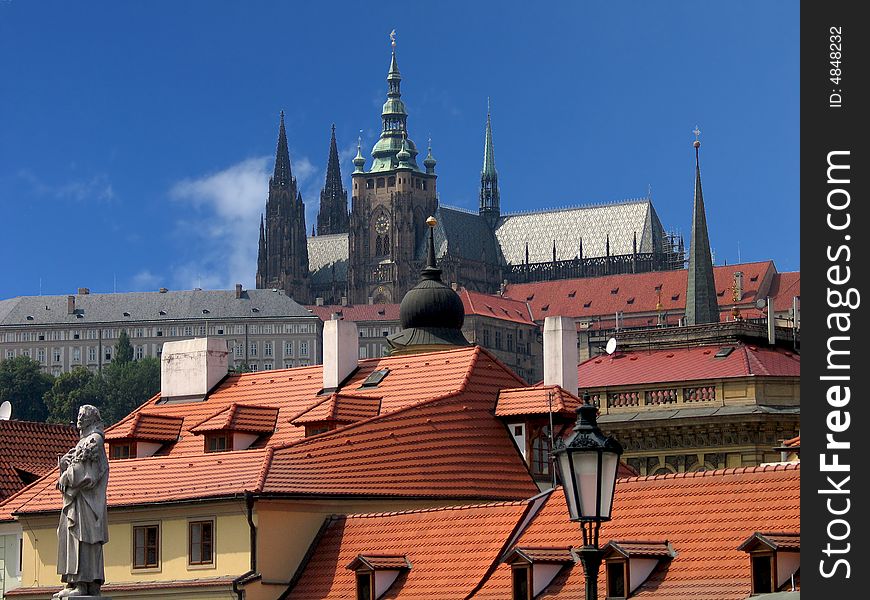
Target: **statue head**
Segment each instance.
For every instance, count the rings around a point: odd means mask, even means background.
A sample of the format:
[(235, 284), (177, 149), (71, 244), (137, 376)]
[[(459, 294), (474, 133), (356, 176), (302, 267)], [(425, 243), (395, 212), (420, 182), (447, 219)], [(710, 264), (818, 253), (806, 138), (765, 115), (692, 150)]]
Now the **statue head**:
[(84, 405), (80, 407), (77, 420), (77, 427), (81, 432), (98, 424), (102, 425), (102, 422), (99, 410), (94, 405)]

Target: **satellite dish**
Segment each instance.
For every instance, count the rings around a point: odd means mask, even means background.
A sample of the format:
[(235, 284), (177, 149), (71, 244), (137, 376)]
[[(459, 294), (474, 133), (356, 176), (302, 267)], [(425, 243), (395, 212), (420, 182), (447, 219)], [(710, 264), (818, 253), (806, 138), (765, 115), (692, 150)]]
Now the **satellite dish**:
[(608, 339), (605, 348), (605, 350), (608, 355), (613, 355), (617, 348), (617, 339), (612, 337)]
[(0, 406), (0, 420), (9, 420), (11, 416), (12, 412), (12, 404), (8, 401), (4, 401)]
[(757, 309), (762, 310), (766, 308), (767, 304), (767, 300), (764, 298), (760, 298), (756, 300), (755, 305)]

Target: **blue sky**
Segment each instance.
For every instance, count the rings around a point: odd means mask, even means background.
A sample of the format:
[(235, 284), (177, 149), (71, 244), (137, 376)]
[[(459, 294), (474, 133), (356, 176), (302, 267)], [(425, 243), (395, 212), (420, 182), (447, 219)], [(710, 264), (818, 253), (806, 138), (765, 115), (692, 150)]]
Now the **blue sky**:
[(494, 141), (503, 212), (612, 201), (643, 196), (652, 188), (653, 203), (666, 229), (690, 232), (693, 179), (692, 128), (700, 125), (702, 174), (712, 244), (718, 264), (773, 259), (780, 271), (799, 270), (799, 3), (791, 1), (747, 2), (556, 2), (544, 5), (515, 2), (314, 3), (214, 1), (93, 2), (0, 0), (0, 202), (5, 259), (0, 268), (0, 298), (34, 294), (67, 294), (82, 286), (95, 291), (231, 287), (236, 281), (253, 287), (259, 219), (274, 154), (279, 110), (286, 112), (291, 158), (306, 204), (310, 230), (324, 176), (331, 123), (335, 122), (346, 186), (359, 130), (367, 156), (379, 132), (389, 58), (389, 32), (395, 28), (411, 137), (422, 147), (431, 133), (442, 203), (476, 209), (487, 97), (492, 99)]

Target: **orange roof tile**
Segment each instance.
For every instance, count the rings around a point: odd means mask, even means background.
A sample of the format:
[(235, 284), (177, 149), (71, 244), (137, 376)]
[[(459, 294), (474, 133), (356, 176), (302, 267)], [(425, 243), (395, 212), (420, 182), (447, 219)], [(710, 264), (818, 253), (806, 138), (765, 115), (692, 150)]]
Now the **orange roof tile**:
[(516, 546), (505, 559), (509, 563), (516, 559), (521, 559), (535, 563), (561, 563), (574, 562), (574, 558), (572, 554), (569, 546), (559, 548), (549, 547), (522, 547)]
[[(687, 270), (675, 270), (644, 273), (517, 284), (509, 284), (504, 291), (504, 297), (528, 302), (535, 320), (542, 321), (547, 316), (560, 316), (581, 317), (604, 316), (610, 318), (619, 310), (629, 319), (632, 313), (656, 313), (656, 307), (660, 294), (663, 310), (673, 315), (685, 312), (685, 294), (687, 286)], [(713, 267), (716, 291), (724, 292), (718, 299), (721, 311), (730, 310), (734, 303), (730, 293), (735, 271), (744, 272), (744, 291), (741, 305), (752, 305), (757, 297), (765, 294), (775, 276), (775, 267), (772, 261)]]
[[(578, 367), (578, 380), (583, 388), (667, 382), (757, 376), (800, 377), (800, 356), (790, 351), (779, 348), (762, 347), (738, 343), (721, 346), (703, 346), (687, 348), (635, 351), (595, 357), (582, 362)], [(716, 359), (715, 354), (723, 347), (734, 347), (733, 351), (726, 357)]]
[(782, 446), (786, 448), (796, 449), (800, 449), (800, 435), (796, 436), (796, 437), (783, 441)]
[(411, 567), (406, 555), (360, 554), (347, 566), (348, 569), (355, 570), (360, 567), (366, 567), (372, 569), (406, 569)]
[(749, 551), (755, 548), (760, 544), (774, 550), (795, 551), (800, 551), (800, 532), (755, 532), (740, 545), (738, 549), (744, 551)]
[(370, 396), (339, 392), (331, 394), (318, 404), (290, 420), (291, 424), (300, 425), (325, 422), (352, 423), (379, 415), (382, 398), (375, 396)]
[(673, 553), (672, 549), (667, 541), (656, 542), (650, 541), (633, 541), (611, 540), (604, 549), (606, 554), (609, 548), (625, 557), (637, 556), (652, 557), (670, 557)]
[(341, 319), (354, 322), (373, 321), (399, 321), (399, 304), (365, 304), (361, 305), (339, 305), (307, 306), (308, 310), (314, 313), (323, 321), (331, 320), (333, 314), (337, 314)]
[(262, 434), (274, 432), (280, 408), (272, 406), (265, 406), (245, 405), (233, 403), (228, 407), (223, 409), (191, 428), (191, 432), (195, 434), (224, 430)]
[(526, 324), (534, 325), (527, 302), (500, 296), (471, 291), (463, 288), (457, 291), (463, 303), (466, 315), (475, 315)]
[[(406, 555), (412, 566), (406, 577), (398, 578), (384, 597), (399, 600), (431, 597), (432, 590), (439, 590), (439, 598), (505, 599), (511, 596), (511, 567), (503, 560), (514, 550), (563, 556), (567, 548), (580, 546), (582, 542), (578, 526), (569, 520), (562, 488), (524, 502), (332, 518), (321, 537), (313, 543), (309, 562), (302, 568), (285, 598), (293, 599), (354, 597), (353, 573), (343, 568), (358, 555), (372, 551)], [(618, 540), (668, 540), (676, 554), (665, 567), (656, 569), (631, 597), (665, 600), (742, 600), (750, 594), (750, 562), (738, 546), (758, 528), (798, 532), (800, 519), (800, 473), (798, 465), (779, 465), (697, 473), (622, 479), (618, 481), (612, 520), (601, 527), (601, 546), (611, 540), (652, 556), (671, 557), (664, 542)], [(581, 564), (569, 562), (542, 593), (541, 598), (572, 600), (583, 594), (584, 578)], [(606, 589), (606, 570), (602, 568), (598, 589)]]
[(578, 398), (557, 385), (542, 386), (506, 389), (499, 392), (495, 416), (533, 415), (548, 414), (550, 411), (570, 417), (576, 417), (576, 410), (580, 403)]
[[(0, 420), (0, 501), (6, 499), (25, 487), (30, 481), (26, 474), (39, 476), (56, 468), (58, 455), (63, 454), (77, 443), (79, 436), (77, 430), (72, 426), (13, 420)], [(19, 471), (25, 472), (24, 479)]]
[(774, 278), (770, 289), (769, 294), (772, 299), (773, 307), (775, 312), (783, 312), (793, 308), (793, 299), (795, 296), (800, 297), (800, 272), (794, 272), (778, 273)]
[(150, 441), (170, 442), (177, 440), (181, 432), (184, 417), (171, 416), (142, 412), (135, 412), (127, 416), (109, 430), (106, 434), (106, 440), (136, 439)]

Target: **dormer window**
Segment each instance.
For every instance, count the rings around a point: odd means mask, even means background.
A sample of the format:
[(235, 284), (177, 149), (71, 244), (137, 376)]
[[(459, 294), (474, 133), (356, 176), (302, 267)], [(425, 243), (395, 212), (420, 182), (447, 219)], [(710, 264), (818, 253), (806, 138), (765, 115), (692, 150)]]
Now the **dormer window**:
[(401, 573), (411, 569), (410, 563), (405, 555), (392, 555), (360, 554), (346, 567), (350, 570), (356, 571), (356, 600), (378, 600), (388, 591)]
[(209, 434), (205, 436), (206, 442), (206, 452), (223, 452), (231, 449), (230, 446), (228, 436), (224, 431), (220, 433)]
[(167, 444), (175, 443), (179, 438), (184, 418), (136, 412), (121, 421), (106, 432), (106, 440), (109, 444), (109, 459), (114, 460), (119, 460), (152, 456)]
[(616, 541), (609, 542), (603, 549), (603, 557), (605, 562), (607, 591), (607, 598), (615, 600), (630, 598), (632, 593), (638, 589), (649, 577), (655, 568), (663, 561), (668, 561), (675, 557), (676, 553), (668, 541)]
[(191, 433), (204, 436), (204, 449), (205, 453), (246, 450), (262, 436), (269, 435), (274, 432), (279, 411), (278, 407), (243, 405), (234, 403), (209, 417), (192, 428)]
[(127, 443), (110, 443), (110, 456), (112, 460), (128, 459), (135, 456), (135, 442), (129, 442)]
[(765, 533), (755, 532), (737, 548), (748, 553), (750, 558), (750, 566), (752, 582), (751, 590), (753, 595), (768, 593), (792, 589), (790, 585), (794, 576), (798, 573), (800, 565), (800, 535), (796, 532), (781, 532)]
[(565, 566), (574, 564), (575, 560), (569, 548), (549, 547), (515, 547), (505, 559), (505, 563), (510, 564), (512, 572), (512, 600), (531, 600), (539, 595), (546, 589)]

